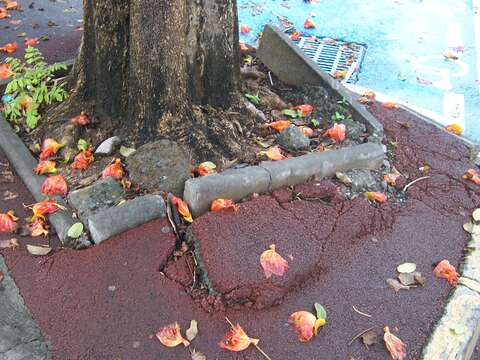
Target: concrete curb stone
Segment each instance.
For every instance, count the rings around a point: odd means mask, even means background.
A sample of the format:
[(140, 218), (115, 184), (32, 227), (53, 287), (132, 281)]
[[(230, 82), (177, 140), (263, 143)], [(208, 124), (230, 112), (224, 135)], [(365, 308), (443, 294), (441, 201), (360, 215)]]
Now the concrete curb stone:
[(383, 145), (366, 143), (343, 149), (305, 155), (290, 159), (274, 162), (263, 162), (257, 166), (249, 166), (237, 169), (229, 169), (219, 174), (187, 180), (185, 184), (184, 199), (188, 204), (193, 215), (197, 217), (209, 210), (211, 202), (218, 198), (226, 198), (237, 201), (253, 193), (262, 193), (274, 190), (285, 186), (294, 185), (304, 182), (314, 176), (320, 178), (334, 175), (337, 172), (342, 172), (356, 168), (374, 169), (381, 166), (385, 157)]

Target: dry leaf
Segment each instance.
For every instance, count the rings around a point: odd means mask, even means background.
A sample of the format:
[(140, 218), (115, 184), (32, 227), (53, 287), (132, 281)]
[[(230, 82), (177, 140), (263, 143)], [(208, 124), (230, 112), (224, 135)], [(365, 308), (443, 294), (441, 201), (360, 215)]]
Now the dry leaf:
[(12, 239), (4, 240), (0, 240), (0, 249), (10, 249), (14, 250), (19, 248), (19, 244), (17, 239), (15, 238), (10, 238)]
[(377, 335), (373, 330), (369, 330), (361, 336), (362, 341), (366, 348), (368, 349), (368, 347), (373, 345), (377, 343)]
[(190, 350), (191, 356), (191, 360), (207, 360), (206, 356), (202, 353), (197, 351), (194, 349), (192, 350)]
[(188, 340), (184, 339), (182, 335), (181, 336), (180, 325), (176, 322), (166, 326), (159, 329), (159, 330), (156, 334), (156, 336), (161, 343), (165, 346), (170, 347), (175, 347), (182, 343), (186, 348), (190, 344)]
[(30, 223), (28, 223), (25, 227), (28, 232), (33, 237), (42, 236), (40, 235), (47, 236), (49, 233), (48, 226), (43, 219), (39, 218), (34, 221)]
[(390, 278), (386, 280), (387, 283), (396, 293), (401, 290), (408, 290), (411, 288), (408, 286), (402, 285), (399, 281), (395, 279)]
[(406, 358), (407, 354), (406, 349), (406, 345), (397, 337), (391, 333), (387, 325), (384, 329), (385, 334), (384, 335), (384, 341), (387, 349), (390, 353), (393, 360), (402, 360)]
[(271, 277), (273, 273), (278, 276), (283, 276), (285, 272), (288, 268), (288, 262), (279, 254), (275, 250), (275, 245), (271, 244), (269, 249), (263, 252), (260, 257), (260, 263), (267, 279)]
[(3, 192), (3, 200), (6, 201), (14, 199), (18, 197), (20, 195), (17, 193), (15, 193), (8, 190), (7, 190)]
[(196, 320), (191, 320), (190, 325), (186, 332), (186, 336), (189, 341), (193, 341), (193, 339), (197, 336), (198, 332), (198, 324)]
[(33, 255), (36, 256), (43, 256), (48, 255), (51, 251), (52, 250), (50, 247), (46, 246), (40, 246), (32, 245), (28, 244), (27, 247), (28, 252)]
[(3, 272), (0, 271), (0, 283), (4, 280), (5, 276)]

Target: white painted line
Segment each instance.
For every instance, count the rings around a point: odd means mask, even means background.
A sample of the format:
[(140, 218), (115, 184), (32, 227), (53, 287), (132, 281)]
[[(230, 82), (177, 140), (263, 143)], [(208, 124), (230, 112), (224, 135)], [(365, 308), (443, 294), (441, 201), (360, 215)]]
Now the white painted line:
[(455, 48), (459, 47), (464, 46), (463, 39), (463, 34), (462, 27), (461, 23), (457, 22), (450, 22), (447, 24), (446, 39), (446, 47), (449, 48)]
[(477, 72), (477, 76), (476, 81), (478, 86), (479, 92), (480, 90), (480, 0), (473, 0), (473, 10), (474, 26), (475, 40), (476, 56)]

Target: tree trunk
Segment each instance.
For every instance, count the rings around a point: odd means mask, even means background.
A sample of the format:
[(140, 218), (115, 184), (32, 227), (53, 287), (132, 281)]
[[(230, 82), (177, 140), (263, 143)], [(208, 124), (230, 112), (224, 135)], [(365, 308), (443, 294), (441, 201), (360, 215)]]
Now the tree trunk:
[(199, 137), (210, 142), (217, 142), (211, 129), (203, 129), (191, 108), (193, 104), (197, 104), (228, 108), (235, 97), (239, 82), (239, 57), (236, 0), (84, 0), (84, 34), (80, 51), (74, 69), (76, 99), (94, 104), (95, 117), (101, 121), (109, 121), (142, 144), (157, 138), (170, 138), (193, 145)]

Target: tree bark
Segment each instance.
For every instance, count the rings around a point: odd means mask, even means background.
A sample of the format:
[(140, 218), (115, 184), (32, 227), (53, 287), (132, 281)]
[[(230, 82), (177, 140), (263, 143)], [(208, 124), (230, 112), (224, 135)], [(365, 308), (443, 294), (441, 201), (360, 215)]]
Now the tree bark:
[[(102, 121), (111, 121), (141, 143), (164, 137), (186, 139), (198, 125), (191, 110), (193, 104), (205, 104), (228, 108), (234, 98), (239, 85), (239, 57), (236, 0), (84, 0), (84, 34), (80, 51), (74, 68), (75, 84), (74, 94), (82, 101), (93, 103), (96, 117)], [(191, 139), (187, 141), (190, 145), (195, 142)]]

